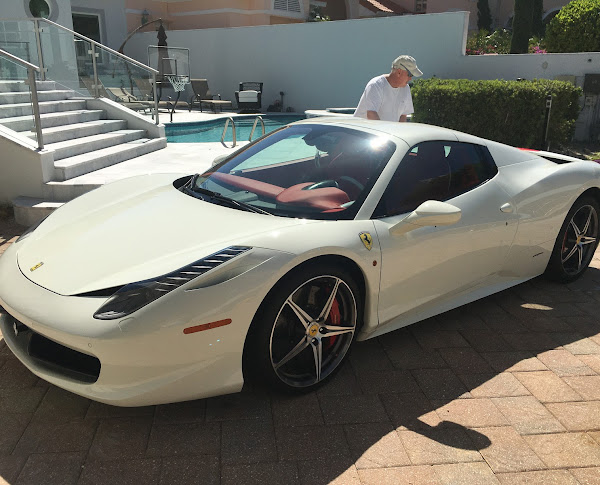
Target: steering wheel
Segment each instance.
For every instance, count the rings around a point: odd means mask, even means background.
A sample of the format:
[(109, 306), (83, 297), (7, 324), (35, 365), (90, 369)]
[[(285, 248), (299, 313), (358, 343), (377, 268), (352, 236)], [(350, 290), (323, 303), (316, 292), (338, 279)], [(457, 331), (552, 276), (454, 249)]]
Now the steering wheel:
[[(365, 186), (355, 179), (349, 176), (344, 175), (337, 178), (340, 182), (344, 181), (349, 183), (359, 189), (360, 192), (362, 192)], [(339, 185), (336, 181), (336, 187), (339, 187)]]
[(339, 188), (338, 182), (332, 179), (329, 179), (318, 182), (304, 188), (303, 190), (312, 190), (321, 188), (332, 187)]

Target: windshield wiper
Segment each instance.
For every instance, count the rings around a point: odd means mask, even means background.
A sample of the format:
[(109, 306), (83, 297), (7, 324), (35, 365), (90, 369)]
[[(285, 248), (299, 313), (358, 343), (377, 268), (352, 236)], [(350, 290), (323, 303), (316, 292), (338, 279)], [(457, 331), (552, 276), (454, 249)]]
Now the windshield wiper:
[[(269, 212), (254, 206), (253, 205), (238, 201), (234, 199), (213, 191), (200, 187), (194, 187), (192, 184), (192, 188), (185, 187), (185, 192), (198, 198), (205, 200), (201, 195), (204, 195), (219, 201), (227, 203), (248, 211), (268, 215), (274, 215)], [(196, 177), (195, 175), (192, 181), (195, 182)]]

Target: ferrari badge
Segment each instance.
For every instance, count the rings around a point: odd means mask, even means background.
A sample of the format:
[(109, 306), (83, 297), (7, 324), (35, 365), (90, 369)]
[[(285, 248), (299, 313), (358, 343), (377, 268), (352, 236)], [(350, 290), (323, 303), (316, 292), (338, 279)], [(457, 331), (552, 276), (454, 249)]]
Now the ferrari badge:
[(368, 232), (361, 232), (359, 235), (360, 238), (366, 248), (366, 249), (370, 251), (372, 249), (373, 241), (371, 234)]
[(41, 262), (39, 263), (34, 266), (30, 268), (30, 272), (32, 272), (36, 270), (42, 266), (45, 263)]

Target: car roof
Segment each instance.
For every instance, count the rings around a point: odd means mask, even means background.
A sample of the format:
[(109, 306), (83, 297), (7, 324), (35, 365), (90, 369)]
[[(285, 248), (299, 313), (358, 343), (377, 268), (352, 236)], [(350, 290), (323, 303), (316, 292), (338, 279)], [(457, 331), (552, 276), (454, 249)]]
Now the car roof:
[[(429, 139), (433, 139), (457, 141), (456, 131), (437, 126), (411, 122), (405, 123), (371, 120), (349, 116), (347, 117), (328, 117), (308, 118), (293, 124), (323, 124), (350, 127), (372, 131), (377, 131), (400, 138), (410, 145)], [(481, 143), (486, 143), (482, 138)]]
[(490, 151), (497, 165), (502, 166), (538, 159), (538, 155), (533, 152), (527, 152), (511, 146), (458, 131), (432, 125), (411, 122), (407, 123), (380, 121), (349, 116), (347, 117), (326, 117), (310, 118), (294, 123), (311, 124), (320, 124), (347, 127), (360, 129), (374, 133), (378, 132), (401, 139), (411, 147), (420, 142), (434, 140), (467, 142), (486, 146)]

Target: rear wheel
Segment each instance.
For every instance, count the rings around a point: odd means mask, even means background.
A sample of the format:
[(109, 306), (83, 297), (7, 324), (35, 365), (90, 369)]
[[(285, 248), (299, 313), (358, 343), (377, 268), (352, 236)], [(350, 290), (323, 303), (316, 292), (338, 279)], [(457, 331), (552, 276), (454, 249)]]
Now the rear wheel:
[(308, 391), (320, 385), (339, 369), (360, 327), (362, 304), (357, 285), (348, 273), (331, 265), (315, 266), (307, 266), (284, 280), (269, 297), (259, 312), (254, 323), (248, 353), (254, 365), (255, 377), (266, 379), (270, 385), (285, 391)]
[(600, 210), (597, 201), (589, 196), (577, 200), (569, 212), (560, 230), (546, 272), (551, 279), (562, 282), (570, 282), (580, 277), (588, 267), (593, 257), (598, 244), (599, 228), (598, 214)]

